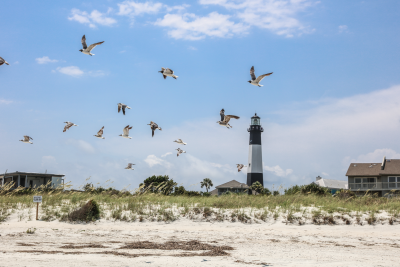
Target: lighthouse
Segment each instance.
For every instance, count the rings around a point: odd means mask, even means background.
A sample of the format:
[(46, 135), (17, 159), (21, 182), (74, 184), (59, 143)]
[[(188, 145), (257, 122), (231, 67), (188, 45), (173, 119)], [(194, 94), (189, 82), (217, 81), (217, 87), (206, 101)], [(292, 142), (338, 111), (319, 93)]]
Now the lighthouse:
[(264, 130), (261, 125), (260, 121), (260, 117), (255, 114), (251, 119), (251, 124), (247, 131), (250, 133), (249, 142), (249, 155), (247, 173), (247, 185), (250, 186), (257, 181), (261, 183), (264, 187), (263, 180), (263, 174), (262, 155), (261, 134)]

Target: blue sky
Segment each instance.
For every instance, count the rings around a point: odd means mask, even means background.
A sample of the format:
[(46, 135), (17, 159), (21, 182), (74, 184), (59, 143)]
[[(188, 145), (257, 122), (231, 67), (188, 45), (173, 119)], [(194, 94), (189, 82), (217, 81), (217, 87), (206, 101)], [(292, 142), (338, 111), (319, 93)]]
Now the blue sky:
[[(199, 182), (208, 176), (217, 185), (233, 179), (246, 182), (246, 173), (237, 173), (235, 163), (248, 163), (248, 124), (255, 111), (260, 116), (264, 127), (263, 140), (264, 184), (270, 187), (286, 186), (311, 182), (317, 175), (333, 179), (344, 179), (349, 162), (380, 162), (384, 154), (389, 158), (400, 158), (400, 81), (399, 18), (400, 2), (396, 1), (224, 0), (176, 1), (110, 1), (76, 1), (60, 2), (1, 1), (0, 32), (0, 55), (11, 64), (0, 66), (0, 137), (1, 143), (0, 170), (65, 173), (67, 179), (77, 186), (91, 176), (91, 182), (103, 184), (109, 179), (116, 188), (134, 188), (149, 175), (167, 174), (176, 181), (194, 190), (199, 190)], [(239, 115), (241, 119), (233, 122), (230, 130), (216, 125), (221, 107), (229, 114)], [(248, 84), (249, 70), (254, 64), (257, 75), (269, 72), (275, 73), (262, 81), (264, 87), (260, 88)], [(79, 52), (83, 33), (89, 43), (106, 41), (92, 51), (96, 56), (90, 57)], [(158, 71), (162, 67), (172, 68), (180, 78), (164, 80)], [(179, 146), (171, 141), (181, 137), (188, 145), (182, 148), (188, 152), (177, 158), (174, 153)], [(152, 138), (148, 124), (152, 119), (164, 129)], [(131, 141), (118, 136), (127, 124), (133, 125)], [(132, 107), (125, 116), (116, 112), (119, 101)], [(25, 134), (33, 138), (34, 146), (17, 141)], [(79, 125), (63, 133), (64, 121), (71, 121)], [(92, 137), (104, 125), (105, 141)], [(124, 169), (128, 162), (137, 163), (133, 172)]]

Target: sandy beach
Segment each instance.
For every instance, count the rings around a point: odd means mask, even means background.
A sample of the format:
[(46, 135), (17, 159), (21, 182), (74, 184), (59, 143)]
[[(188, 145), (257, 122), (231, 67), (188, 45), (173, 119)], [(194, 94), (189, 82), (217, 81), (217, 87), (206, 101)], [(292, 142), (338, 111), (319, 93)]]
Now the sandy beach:
[[(19, 221), (15, 213), (7, 221), (0, 224), (0, 266), (252, 266), (399, 266), (398, 253), (400, 246), (400, 225), (319, 225), (290, 225), (279, 219), (271, 222), (246, 224), (238, 222), (197, 222), (183, 218), (170, 223), (160, 222), (126, 222), (102, 220), (92, 223), (73, 224), (55, 221), (50, 222), (40, 221)], [(28, 228), (35, 229), (33, 235), (26, 232)], [(171, 249), (172, 245), (182, 249)]]

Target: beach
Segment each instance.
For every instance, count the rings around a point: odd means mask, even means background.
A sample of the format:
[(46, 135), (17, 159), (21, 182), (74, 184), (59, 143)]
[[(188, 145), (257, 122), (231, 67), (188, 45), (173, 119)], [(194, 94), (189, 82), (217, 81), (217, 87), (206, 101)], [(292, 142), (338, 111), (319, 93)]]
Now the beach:
[[(128, 222), (101, 220), (90, 223), (68, 223), (56, 221), (49, 222), (32, 220), (18, 220), (17, 215), (13, 214), (4, 222), (0, 224), (0, 266), (253, 266), (399, 266), (398, 253), (400, 246), (400, 225), (377, 224), (373, 225), (299, 225), (289, 224), (280, 218), (275, 221), (248, 224), (239, 222), (198, 222), (184, 218), (169, 223), (161, 222)], [(207, 246), (212, 249), (202, 250), (170, 249), (171, 244), (184, 247), (188, 244), (195, 244), (195, 247)], [(26, 233), (29, 228), (35, 233)], [(153, 244), (157, 244), (157, 248), (152, 249)]]

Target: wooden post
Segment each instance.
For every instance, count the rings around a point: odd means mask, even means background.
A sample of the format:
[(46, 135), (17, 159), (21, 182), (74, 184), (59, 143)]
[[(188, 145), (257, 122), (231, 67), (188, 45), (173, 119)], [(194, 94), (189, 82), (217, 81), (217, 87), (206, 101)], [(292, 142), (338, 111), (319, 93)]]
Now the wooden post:
[(38, 214), (39, 202), (37, 202), (37, 207), (36, 216), (36, 220), (38, 220)]

